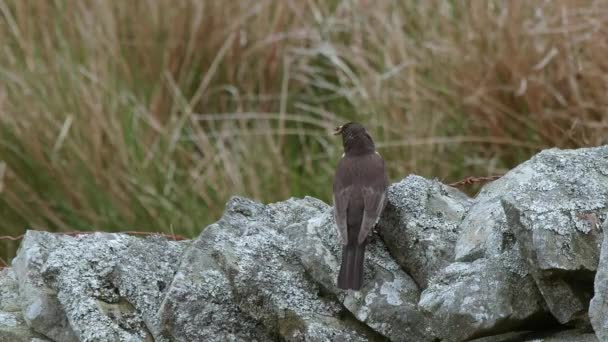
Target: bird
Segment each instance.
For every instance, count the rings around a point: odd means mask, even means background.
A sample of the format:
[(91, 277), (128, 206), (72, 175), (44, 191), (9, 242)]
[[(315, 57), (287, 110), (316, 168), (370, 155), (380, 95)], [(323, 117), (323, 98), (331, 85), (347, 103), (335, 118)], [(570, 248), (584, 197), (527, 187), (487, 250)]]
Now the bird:
[(344, 152), (337, 166), (333, 180), (333, 197), (334, 207), (333, 212), (338, 235), (342, 246), (342, 259), (337, 281), (338, 288), (348, 290), (360, 290), (363, 284), (364, 262), (365, 249), (368, 242), (370, 233), (378, 221), (387, 203), (387, 192), (389, 181), (385, 168), (384, 160), (375, 149), (374, 141), (362, 124), (350, 122), (335, 128), (333, 134), (342, 136)]

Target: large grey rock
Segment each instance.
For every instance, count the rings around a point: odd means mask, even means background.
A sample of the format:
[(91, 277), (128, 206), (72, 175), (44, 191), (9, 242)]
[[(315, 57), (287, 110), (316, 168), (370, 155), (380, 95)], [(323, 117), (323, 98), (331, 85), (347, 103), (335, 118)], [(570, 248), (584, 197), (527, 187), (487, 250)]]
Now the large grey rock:
[(548, 320), (541, 297), (534, 283), (527, 273), (526, 265), (515, 251), (511, 250), (498, 257), (479, 259), (473, 262), (457, 262), (450, 265), (441, 272), (422, 293), (419, 305), (422, 310), (434, 318), (434, 323), (441, 337), (446, 341), (463, 341), (472, 337), (491, 333), (495, 334), (515, 329), (534, 320), (538, 325)]
[(11, 268), (0, 269), (0, 341), (23, 342), (30, 342), (37, 338), (40, 342), (49, 341), (41, 335), (36, 333), (28, 327), (21, 312), (21, 308), (18, 295), (18, 285)]
[[(458, 341), (489, 332), (500, 332), (517, 327), (528, 320), (544, 317), (542, 298), (538, 292), (522, 257), (513, 243), (504, 246), (490, 258), (484, 258), (478, 262), (460, 262), (453, 264), (455, 246), (464, 217), (468, 217), (472, 203), (478, 204), (457, 190), (434, 181), (427, 180), (418, 176), (410, 176), (400, 182), (392, 185), (389, 190), (389, 204), (377, 226), (391, 253), (403, 268), (414, 277), (424, 290), (419, 305), (423, 312), (432, 318), (432, 324), (439, 335), (447, 340)], [(492, 206), (502, 212), (499, 199)], [(477, 258), (466, 259), (471, 261)]]
[[(170, 340), (181, 341), (265, 341), (273, 339), (272, 335), (268, 333), (265, 327), (240, 309), (236, 304), (237, 296), (233, 290), (233, 282), (230, 274), (224, 271), (221, 258), (222, 253), (207, 250), (205, 239), (197, 239), (186, 252), (165, 297), (158, 314), (162, 326), (161, 335)], [(210, 239), (216, 234), (210, 229), (205, 231), (203, 235)]]
[(58, 292), (53, 286), (49, 285), (43, 275), (43, 270), (46, 266), (47, 259), (59, 243), (60, 236), (52, 234), (33, 231), (28, 231), (19, 248), (17, 257), (13, 260), (12, 264), (19, 288), (19, 298), (25, 322), (34, 330), (56, 341), (77, 342), (78, 338), (72, 329), (64, 310), (57, 297)]
[(518, 166), (500, 178), (485, 185), (475, 198), (473, 204), (461, 223), (461, 232), (455, 246), (455, 261), (467, 262), (482, 258), (490, 258), (501, 254), (506, 251), (511, 250), (516, 242), (513, 232), (509, 229), (504, 211), (501, 204), (501, 199), (523, 183), (527, 182), (534, 173), (533, 165), (525, 163)]
[(169, 241), (161, 237), (151, 237), (144, 239), (134, 239), (121, 255), (116, 268), (112, 277), (112, 283), (121, 295), (135, 308), (154, 338), (155, 342), (170, 341), (161, 334), (162, 329), (158, 311), (172, 281), (186, 246), (189, 242), (179, 242)]
[[(447, 279), (439, 279), (434, 291), (423, 294), (429, 303), (442, 303), (442, 306), (429, 306), (430, 310), (436, 310), (440, 307), (442, 312), (438, 317), (445, 317), (449, 332), (453, 326), (467, 327), (466, 331), (474, 330), (476, 335), (483, 334), (487, 331), (504, 331), (525, 325), (529, 321), (546, 319), (546, 307), (519, 246), (514, 233), (507, 223), (507, 219), (501, 203), (502, 198), (519, 187), (521, 183), (527, 182), (535, 173), (534, 165), (525, 162), (497, 180), (485, 185), (477, 196), (461, 223), (461, 231), (455, 246), (455, 258), (459, 266), (456, 270), (464, 270), (468, 276), (453, 284)], [(493, 286), (469, 286), (479, 280), (486, 284), (487, 279), (501, 279)], [(453, 302), (445, 295), (451, 295), (455, 298), (462, 296), (468, 298), (469, 305), (465, 306), (458, 301)], [(488, 305), (483, 305), (487, 298), (493, 298), (489, 305), (492, 309), (484, 312)]]
[(105, 234), (97, 233), (75, 237), (28, 230), (13, 265), (19, 287), (20, 300), (26, 322), (36, 331), (57, 341), (153, 341), (152, 331), (159, 331), (155, 314), (162, 299), (163, 290), (158, 287), (160, 282), (170, 282), (180, 253), (180, 244), (152, 238), (143, 240), (120, 234)]
[(429, 278), (436, 274), (454, 260), (454, 246), (459, 234), (459, 227), (462, 220), (472, 202), (465, 194), (440, 182), (428, 180), (419, 176), (412, 175), (399, 182), (391, 185), (388, 194), (388, 204), (378, 224), (378, 230), (390, 251), (400, 265), (411, 275), (422, 288), (426, 288)]
[(490, 336), (469, 341), (472, 342), (600, 342), (593, 333), (585, 330), (571, 329), (573, 330), (555, 331), (525, 331), (508, 333), (497, 336)]
[(595, 333), (600, 341), (608, 341), (608, 220), (606, 220), (603, 225), (603, 242), (601, 248), (599, 263), (594, 283), (594, 296), (590, 303), (589, 312), (589, 317)]
[(324, 292), (333, 294), (355, 318), (370, 327), (378, 333), (394, 341), (433, 341), (435, 336), (429, 321), (417, 308), (419, 296), (418, 286), (399, 266), (392, 258), (384, 244), (376, 235), (372, 235), (366, 251), (364, 287), (359, 291), (342, 291), (335, 286), (335, 277), (339, 269), (340, 243), (334, 225), (333, 216), (331, 207), (326, 206), (322, 213), (310, 220), (288, 226), (285, 231), (297, 250), (300, 259), (306, 270), (314, 280), (322, 286)]
[(363, 340), (364, 336), (359, 334), (344, 321), (339, 318), (340, 308), (336, 303), (318, 296), (319, 289), (316, 284), (307, 279), (290, 243), (276, 228), (309, 218), (319, 212), (314, 206), (294, 206), (283, 215), (266, 206), (241, 198), (233, 198), (227, 205), (226, 212), (220, 221), (208, 227), (193, 244), (187, 256), (183, 261), (161, 310), (161, 316), (167, 328), (167, 335), (178, 340), (238, 340), (265, 341), (280, 337), (287, 340), (323, 340), (335, 336), (343, 340)]
[[(57, 298), (67, 317), (73, 330), (81, 341), (150, 341), (151, 337), (149, 332), (131, 304), (123, 299), (109, 280), (118, 260), (117, 255), (128, 247), (130, 240), (135, 238), (124, 235), (97, 233), (78, 237), (61, 237), (53, 247), (48, 245), (50, 252), (40, 271), (40, 275), (46, 284), (57, 292)], [(26, 235), (26, 239), (34, 239), (47, 233), (29, 231)], [(41, 242), (47, 240), (42, 237)]]
[(585, 323), (589, 301), (593, 293), (593, 280), (599, 258), (601, 235), (600, 225), (605, 220), (608, 209), (608, 147), (573, 150), (545, 150), (526, 163), (532, 170), (525, 178), (520, 180), (520, 185), (501, 200), (509, 227), (518, 241), (520, 250), (526, 259), (532, 275), (552, 314), (562, 323)]

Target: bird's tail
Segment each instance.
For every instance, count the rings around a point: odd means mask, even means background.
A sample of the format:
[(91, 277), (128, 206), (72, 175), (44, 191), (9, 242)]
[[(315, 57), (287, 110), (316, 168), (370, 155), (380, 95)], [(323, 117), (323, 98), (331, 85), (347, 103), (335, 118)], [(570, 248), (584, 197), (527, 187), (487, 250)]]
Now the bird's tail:
[(343, 246), (341, 267), (339, 272), (337, 284), (340, 289), (349, 289), (358, 290), (361, 288), (363, 281), (364, 262), (365, 244), (359, 245), (355, 243)]

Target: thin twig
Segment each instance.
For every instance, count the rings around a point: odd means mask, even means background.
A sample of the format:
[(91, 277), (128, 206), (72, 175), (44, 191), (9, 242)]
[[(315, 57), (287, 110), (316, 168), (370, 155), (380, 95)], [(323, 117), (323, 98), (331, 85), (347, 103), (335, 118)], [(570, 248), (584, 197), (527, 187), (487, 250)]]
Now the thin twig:
[(484, 183), (496, 180), (502, 177), (504, 175), (492, 175), (494, 176), (479, 177), (471, 176), (461, 180), (460, 181), (449, 184), (449, 186), (456, 187), (478, 183)]

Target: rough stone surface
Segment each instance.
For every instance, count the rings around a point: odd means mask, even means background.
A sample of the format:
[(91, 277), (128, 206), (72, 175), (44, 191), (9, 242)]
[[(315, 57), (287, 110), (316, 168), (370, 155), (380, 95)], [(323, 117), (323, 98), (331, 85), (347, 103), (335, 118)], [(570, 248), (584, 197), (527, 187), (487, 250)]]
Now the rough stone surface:
[(8, 269), (0, 269), (0, 341), (25, 342), (29, 342), (37, 338), (39, 342), (49, 341), (41, 335), (36, 333), (28, 327), (21, 312), (21, 308), (18, 293), (18, 286), (13, 271)]
[(438, 327), (439, 334), (445, 341), (460, 341), (492, 332), (508, 331), (534, 319), (539, 324), (548, 320), (541, 297), (533, 281), (527, 276), (525, 264), (519, 264), (522, 260), (512, 250), (511, 257), (507, 254), (489, 259), (484, 258), (471, 262), (456, 262), (447, 267), (434, 279), (432, 283), (422, 294), (419, 305), (422, 310), (434, 318), (434, 326)]
[(502, 198), (516, 189), (523, 183), (528, 182), (535, 171), (531, 163), (527, 162), (518, 166), (497, 180), (486, 184), (475, 198), (473, 204), (462, 221), (460, 235), (455, 246), (455, 261), (467, 262), (482, 258), (490, 258), (511, 249), (517, 242), (513, 233), (508, 226), (505, 214), (501, 204)]
[(571, 329), (573, 330), (555, 331), (543, 331), (539, 332), (531, 331), (513, 332), (496, 336), (492, 336), (471, 340), (471, 342), (600, 342), (593, 333), (587, 330), (581, 330)]
[(137, 239), (132, 242), (122, 255), (119, 261), (112, 281), (122, 295), (135, 307), (157, 342), (169, 340), (161, 335), (161, 329), (160, 320), (157, 313), (176, 272), (187, 243), (169, 241), (160, 237), (152, 237), (147, 239)]
[(155, 314), (160, 304), (162, 292), (158, 285), (163, 281), (170, 282), (180, 253), (180, 244), (151, 238), (145, 240), (120, 234), (103, 234), (99, 233), (74, 237), (34, 231), (28, 231), (20, 248), (20, 252), (12, 264), (19, 283), (19, 294), (25, 320), (34, 330), (56, 341), (153, 341), (153, 332), (160, 330)]
[(62, 306), (59, 302), (56, 289), (47, 284), (46, 280), (43, 276), (43, 270), (46, 265), (46, 260), (58, 244), (59, 236), (51, 234), (28, 231), (20, 246), (18, 255), (12, 262), (13, 269), (19, 286), (19, 298), (25, 322), (34, 330), (56, 341), (76, 342), (78, 338), (71, 328)]
[(594, 330), (597, 336), (600, 341), (608, 341), (608, 220), (603, 223), (603, 242), (601, 247), (601, 251), (598, 268), (595, 278), (594, 285), (594, 296), (590, 303), (589, 312), (589, 317)]
[(158, 311), (176, 271), (187, 243), (169, 241), (160, 237), (151, 237), (146, 239), (137, 239), (131, 242), (128, 248), (121, 254), (112, 282), (120, 294), (124, 297), (135, 307), (156, 341), (160, 342), (169, 340), (161, 335), (161, 326)]
[[(444, 291), (430, 291), (424, 294), (429, 303), (449, 303), (441, 306), (442, 317), (446, 317), (448, 327), (460, 326), (477, 335), (485, 330), (504, 331), (520, 326), (531, 320), (549, 321), (546, 305), (537, 287), (529, 267), (523, 255), (514, 233), (508, 223), (501, 201), (505, 195), (515, 191), (523, 183), (528, 182), (535, 171), (533, 163), (527, 162), (517, 167), (499, 179), (484, 186), (461, 222), (461, 232), (455, 246), (455, 258), (459, 265), (459, 270), (476, 270), (473, 277), (464, 282), (460, 280), (452, 284), (449, 279), (439, 279), (437, 288)], [(480, 305), (464, 307), (458, 301), (452, 302), (450, 297), (466, 296), (468, 303), (485, 302), (487, 298), (492, 298), (492, 310), (486, 310), (487, 306)], [(482, 278), (485, 285), (487, 279), (500, 279), (496, 286), (470, 287), (470, 283)], [(436, 310), (441, 307), (434, 305), (428, 309)]]
[(384, 244), (378, 236), (372, 235), (366, 251), (365, 274), (365, 284), (360, 291), (342, 291), (335, 286), (335, 276), (339, 269), (339, 241), (336, 230), (327, 228), (334, 226), (332, 210), (327, 205), (321, 214), (305, 222), (289, 226), (286, 231), (298, 252), (300, 259), (306, 270), (314, 280), (322, 286), (323, 290), (335, 296), (355, 318), (382, 335), (396, 341), (433, 341), (435, 334), (429, 325), (429, 321), (417, 308), (419, 293), (418, 286), (399, 266), (392, 258)]
[(170, 340), (181, 341), (195, 341), (199, 340), (218, 341), (261, 341), (272, 340), (272, 336), (267, 333), (263, 325), (259, 323), (240, 310), (236, 303), (237, 297), (233, 291), (231, 275), (224, 272), (222, 260), (218, 260), (223, 254), (206, 250), (206, 239), (213, 239), (215, 234), (213, 227), (208, 227), (202, 235), (205, 239), (197, 239), (187, 251), (163, 301), (158, 315), (163, 328), (161, 334)]
[(399, 182), (390, 186), (388, 194), (388, 204), (377, 227), (391, 253), (397, 261), (416, 281), (424, 289), (428, 284), (428, 279), (454, 260), (454, 245), (458, 237), (460, 223), (470, 206), (472, 202), (464, 193), (438, 182), (412, 175)]
[[(176, 325), (168, 334), (185, 339), (196, 339), (202, 336), (197, 328), (208, 326), (219, 339), (234, 338), (265, 340), (278, 337), (288, 340), (322, 341), (327, 340), (364, 341), (377, 335), (368, 328), (404, 340), (408, 337), (398, 334), (408, 330), (384, 318), (401, 319), (396, 311), (382, 313), (395, 305), (398, 309), (406, 300), (413, 309), (417, 300), (417, 288), (411, 279), (391, 260), (386, 251), (379, 257), (392, 264), (384, 272), (395, 271), (367, 285), (367, 289), (358, 294), (342, 294), (335, 290), (333, 277), (337, 269), (337, 236), (328, 237), (336, 232), (329, 224), (330, 208), (322, 202), (309, 198), (298, 200), (294, 199), (266, 206), (243, 198), (233, 198), (227, 205), (226, 213), (220, 221), (208, 227), (194, 243), (190, 252), (198, 262), (195, 267), (189, 262), (183, 263), (172, 286), (186, 292), (198, 294), (198, 299), (183, 298), (170, 291), (164, 304), (171, 308), (167, 320), (177, 312), (177, 320), (185, 325)], [(194, 280), (199, 274), (213, 271), (217, 281), (200, 284)], [(189, 307), (202, 300), (218, 303), (218, 307), (190, 310)], [(179, 318), (179, 312), (189, 313), (198, 312), (195, 317)], [(322, 261), (307, 272), (306, 267), (313, 260)], [(252, 336), (232, 336), (234, 331), (252, 333)], [(232, 291), (223, 292), (217, 288), (219, 282)], [(341, 302), (354, 310), (353, 314), (346, 312)], [(351, 314), (369, 323), (368, 327), (352, 317)], [(315, 225), (322, 218), (326, 219), (325, 224)], [(225, 319), (214, 320), (218, 312)], [(188, 287), (198, 284), (196, 291)], [(178, 335), (189, 331), (191, 335)], [(370, 250), (371, 259), (376, 254)], [(212, 331), (204, 332), (205, 337)], [(322, 240), (329, 244), (324, 246)]]
[[(408, 273), (418, 276), (417, 280), (425, 287), (419, 304), (422, 311), (432, 318), (438, 334), (447, 340), (458, 340), (480, 335), (490, 331), (500, 332), (515, 328), (531, 319), (546, 319), (546, 310), (541, 296), (517, 247), (513, 236), (500, 242), (500, 246), (490, 254), (475, 252), (453, 264), (456, 240), (462, 244), (462, 237), (468, 231), (461, 231), (460, 227), (495, 216), (501, 222), (488, 227), (487, 232), (502, 238), (507, 230), (506, 221), (500, 202), (500, 197), (489, 190), (481, 192), (493, 201), (471, 200), (453, 188), (415, 176), (411, 176), (392, 186), (389, 191), (389, 205), (379, 224), (379, 230), (394, 256)], [(486, 215), (473, 220), (469, 214), (475, 210)], [(506, 187), (494, 187), (501, 190)], [(480, 210), (479, 205), (486, 209)]]
[(157, 237), (143, 239), (120, 234), (96, 234), (72, 236), (28, 231), (11, 268), (0, 270), (0, 341), (276, 341), (452, 341), (505, 342), (510, 341), (587, 342), (606, 341), (607, 241), (601, 242), (608, 225), (608, 146), (589, 149), (544, 151), (486, 187), (473, 199), (436, 181), (410, 176), (390, 188), (389, 204), (367, 246), (364, 287), (359, 291), (342, 291), (335, 286), (341, 251), (330, 206), (314, 198), (294, 199), (267, 205), (236, 197), (229, 201), (223, 218), (206, 228), (194, 241), (174, 242)]
[[(38, 271), (45, 284), (57, 292), (57, 298), (66, 315), (72, 329), (80, 341), (151, 341), (150, 333), (141, 320), (135, 313), (133, 306), (122, 298), (109, 279), (117, 263), (116, 255), (127, 248), (130, 240), (136, 239), (123, 235), (97, 233), (73, 238), (69, 237), (57, 239), (55, 245), (49, 248), (49, 253), (46, 259), (42, 260), (42, 266), (40, 270), (30, 269), (29, 272)], [(46, 240), (47, 233), (29, 231), (26, 239), (37, 241), (40, 248)]]
[(605, 221), (608, 210), (608, 146), (590, 149), (566, 150), (551, 149), (541, 152), (526, 163), (531, 165), (533, 172), (521, 184), (502, 199), (502, 204), (506, 214), (508, 225), (518, 241), (520, 249), (527, 261), (534, 279), (552, 314), (562, 323), (570, 323), (585, 324), (589, 301), (593, 293), (593, 278), (598, 264), (601, 240), (601, 223)]

